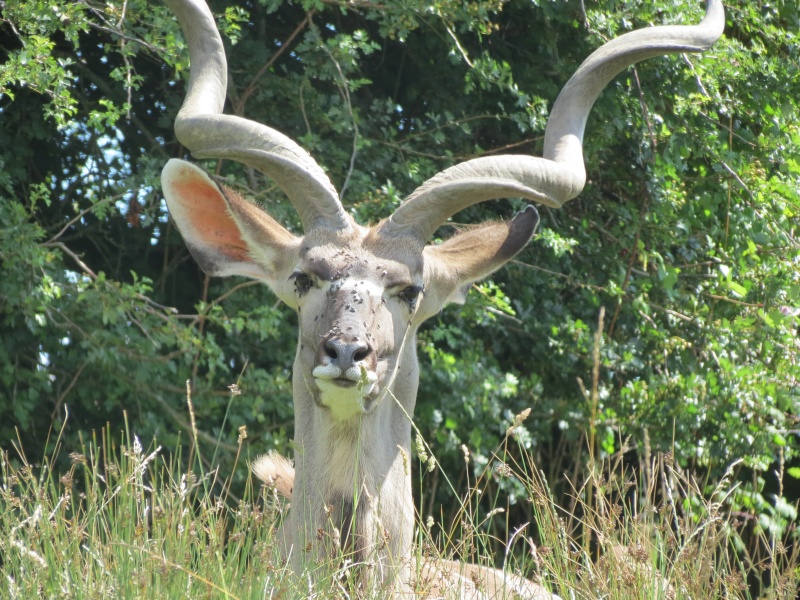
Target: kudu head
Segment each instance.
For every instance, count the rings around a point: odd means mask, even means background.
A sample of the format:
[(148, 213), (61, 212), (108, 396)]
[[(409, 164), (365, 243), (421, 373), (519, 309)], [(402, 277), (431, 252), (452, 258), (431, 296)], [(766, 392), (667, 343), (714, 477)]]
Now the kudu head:
[[(164, 191), (174, 220), (198, 263), (210, 275), (242, 275), (265, 281), (279, 298), (299, 312), (300, 338), (294, 372), (319, 408), (329, 409), (332, 420), (349, 419), (374, 410), (398, 372), (399, 358), (406, 347), (413, 354), (413, 331), (448, 301), (460, 301), (469, 285), (500, 267), (528, 242), (538, 222), (537, 212), (530, 206), (508, 222), (489, 223), (458, 233), (440, 245), (425, 245), (429, 235), (447, 216), (440, 206), (422, 203), (412, 212), (398, 210), (392, 217), (372, 227), (361, 227), (352, 220), (333, 195), (329, 195), (324, 213), (315, 206), (300, 205), (305, 231), (301, 238), (292, 234), (258, 208), (225, 187), (219, 186), (197, 167), (180, 160), (170, 160), (163, 172)], [(402, 371), (404, 385), (416, 382), (415, 369)], [(319, 171), (318, 187), (328, 186)], [(298, 190), (298, 203), (306, 199)]]
[[(297, 210), (305, 232), (301, 238), (290, 233), (262, 210), (216, 183), (198, 168), (179, 160), (170, 160), (162, 172), (163, 189), (172, 218), (201, 267), (210, 275), (242, 275), (266, 282), (276, 295), (300, 314), (300, 333), (294, 371), (295, 433), (299, 448), (307, 450), (323, 429), (371, 419), (380, 454), (373, 448), (362, 480), (371, 495), (392, 487), (384, 482), (402, 480), (383, 502), (395, 507), (397, 494), (410, 497), (410, 479), (398, 465), (397, 448), (408, 450), (410, 443), (409, 415), (413, 412), (418, 377), (413, 338), (418, 325), (449, 301), (462, 301), (470, 284), (502, 266), (530, 240), (539, 218), (532, 205), (507, 222), (488, 223), (457, 233), (439, 245), (427, 244), (437, 228), (456, 212), (481, 201), (516, 196), (556, 208), (579, 194), (586, 182), (581, 143), (588, 114), (599, 93), (618, 72), (639, 60), (663, 54), (706, 50), (721, 34), (725, 20), (720, 0), (709, 0), (705, 19), (697, 26), (664, 26), (630, 32), (602, 46), (585, 61), (564, 88), (553, 107), (545, 134), (544, 158), (516, 155), (483, 157), (452, 166), (424, 183), (389, 217), (372, 227), (360, 226), (347, 214), (326, 174), (300, 146), (271, 127), (222, 113), (226, 92), (226, 61), (220, 36), (205, 0), (166, 0), (180, 21), (192, 59), (189, 89), (175, 124), (177, 138), (198, 158), (232, 159), (262, 171), (282, 189)], [(356, 460), (352, 453), (335, 457), (337, 445), (317, 442), (316, 454), (331, 453), (312, 469), (298, 467), (293, 508), (300, 502), (296, 496), (312, 494), (305, 479), (317, 477), (314, 490), (324, 502), (354, 487), (342, 464)], [(389, 532), (402, 540), (396, 550), (408, 554), (414, 510), (406, 506), (402, 524)], [(404, 416), (376, 417), (398, 404), (403, 406)], [(322, 484), (314, 469), (335, 472)], [(350, 512), (342, 519), (359, 518)]]

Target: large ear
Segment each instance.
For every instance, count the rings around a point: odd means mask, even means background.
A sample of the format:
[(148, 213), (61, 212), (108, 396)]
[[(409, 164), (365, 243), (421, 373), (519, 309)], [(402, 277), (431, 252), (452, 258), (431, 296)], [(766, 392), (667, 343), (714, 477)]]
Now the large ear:
[[(431, 285), (438, 289), (446, 302), (463, 303), (471, 284), (495, 271), (520, 251), (531, 238), (539, 222), (539, 215), (535, 208), (529, 205), (526, 209), (519, 213), (511, 221), (485, 223), (456, 234), (441, 244), (426, 246), (424, 253), (426, 267), (430, 268)], [(426, 294), (434, 291), (426, 289)]]
[(162, 170), (162, 188), (172, 218), (195, 259), (207, 274), (217, 276), (241, 275), (273, 283), (277, 271), (282, 263), (294, 256), (300, 241), (262, 210), (243, 199), (233, 191), (218, 185), (202, 170), (188, 162), (172, 158)]

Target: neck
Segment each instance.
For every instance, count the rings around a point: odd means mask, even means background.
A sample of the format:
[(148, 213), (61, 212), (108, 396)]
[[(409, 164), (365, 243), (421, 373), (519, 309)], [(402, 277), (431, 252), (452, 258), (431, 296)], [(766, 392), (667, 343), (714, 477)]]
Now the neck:
[(411, 555), (414, 510), (410, 474), (411, 417), (416, 399), (418, 372), (413, 340), (409, 340), (399, 362), (399, 370), (377, 406), (370, 412), (345, 420), (333, 420), (330, 410), (317, 405), (304, 381), (298, 381), (301, 368), (296, 364), (294, 383), (295, 415), (295, 477), (289, 526), (294, 570), (319, 559), (329, 560), (338, 556), (357, 564), (368, 562), (375, 570), (378, 581), (391, 581), (398, 569), (402, 569)]

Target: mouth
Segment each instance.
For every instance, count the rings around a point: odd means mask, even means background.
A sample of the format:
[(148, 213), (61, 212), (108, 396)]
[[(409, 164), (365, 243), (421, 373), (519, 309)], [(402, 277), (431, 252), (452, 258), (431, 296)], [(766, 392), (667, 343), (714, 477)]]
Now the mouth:
[(361, 398), (365, 397), (375, 389), (376, 378), (372, 377), (367, 377), (356, 379), (344, 376), (334, 377), (321, 377), (315, 374), (314, 379), (317, 387), (324, 391), (327, 390), (337, 390), (352, 396)]
[(312, 374), (317, 390), (315, 400), (320, 407), (327, 409), (335, 420), (342, 421), (353, 419), (370, 412), (372, 405), (371, 398), (376, 393), (378, 376), (375, 372), (360, 368), (353, 367), (344, 371), (332, 365), (322, 364), (313, 369)]
[(324, 363), (315, 367), (312, 372), (313, 376), (318, 383), (322, 382), (327, 383), (343, 388), (350, 388), (355, 387), (367, 389), (371, 387), (378, 379), (378, 374), (371, 370), (368, 370), (360, 365), (355, 365), (345, 370), (333, 365)]
[(343, 388), (352, 388), (357, 386), (359, 382), (346, 378), (335, 378), (331, 379), (324, 380), (338, 387)]

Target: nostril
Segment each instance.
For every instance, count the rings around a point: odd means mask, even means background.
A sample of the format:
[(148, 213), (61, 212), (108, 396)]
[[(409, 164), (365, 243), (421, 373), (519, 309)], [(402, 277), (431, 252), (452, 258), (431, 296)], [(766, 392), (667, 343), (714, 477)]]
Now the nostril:
[(324, 350), (326, 354), (329, 358), (334, 359), (334, 360), (338, 358), (338, 354), (334, 340), (328, 340), (324, 346)]
[(365, 345), (363, 347), (355, 352), (353, 358), (354, 362), (359, 362), (363, 360), (369, 356), (371, 350), (369, 346)]

